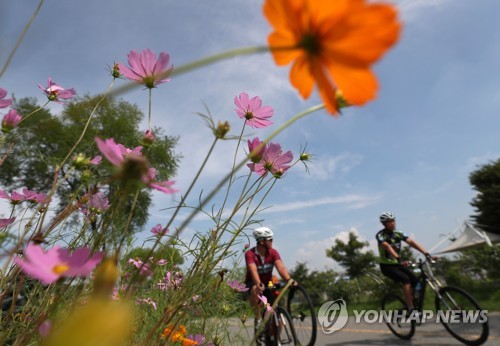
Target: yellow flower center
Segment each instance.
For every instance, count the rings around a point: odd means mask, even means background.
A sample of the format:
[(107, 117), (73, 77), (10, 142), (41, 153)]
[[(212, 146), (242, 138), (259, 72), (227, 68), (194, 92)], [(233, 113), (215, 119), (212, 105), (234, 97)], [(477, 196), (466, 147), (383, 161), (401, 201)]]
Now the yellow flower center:
[(53, 267), (52, 271), (57, 274), (62, 274), (67, 271), (68, 271), (70, 267), (68, 265), (62, 264), (60, 264)]

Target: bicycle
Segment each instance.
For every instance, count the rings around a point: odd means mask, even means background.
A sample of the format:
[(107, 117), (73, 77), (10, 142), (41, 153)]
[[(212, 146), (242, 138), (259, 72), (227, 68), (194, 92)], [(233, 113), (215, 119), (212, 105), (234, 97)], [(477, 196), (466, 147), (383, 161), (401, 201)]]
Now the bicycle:
[(390, 293), (384, 296), (382, 300), (382, 312), (386, 323), (391, 331), (399, 338), (407, 340), (411, 339), (415, 332), (416, 325), (425, 321), (426, 315), (423, 306), (425, 295), (425, 289), (427, 285), (432, 289), (435, 295), (436, 318), (454, 338), (467, 345), (477, 346), (482, 344), (488, 339), (489, 328), (485, 312), (471, 295), (466, 291), (460, 288), (451, 286), (445, 286), (435, 277), (431, 265), (436, 262), (419, 259), (418, 263), (412, 265), (417, 276), (417, 285), (421, 284), (421, 292), (414, 297), (415, 310), (409, 311), (404, 299), (398, 295)]
[[(299, 345), (297, 339), (293, 323), (289, 313), (285, 308), (277, 304), (269, 313), (266, 307), (262, 313), (262, 321), (266, 321), (262, 331), (255, 337), (257, 345), (275, 346), (282, 345)], [(287, 284), (283, 283), (273, 284), (271, 281), (268, 286), (264, 291), (264, 295), (267, 299), (267, 305), (268, 303), (271, 307), (280, 294), (279, 290)], [(261, 328), (257, 328), (256, 332), (258, 332)]]
[(290, 286), (286, 304), (286, 308), (292, 318), (292, 322), (297, 336), (297, 339), (300, 345), (309, 346), (313, 346), (315, 343), (317, 335), (317, 319), (315, 310), (311, 300), (305, 289), (301, 284)]

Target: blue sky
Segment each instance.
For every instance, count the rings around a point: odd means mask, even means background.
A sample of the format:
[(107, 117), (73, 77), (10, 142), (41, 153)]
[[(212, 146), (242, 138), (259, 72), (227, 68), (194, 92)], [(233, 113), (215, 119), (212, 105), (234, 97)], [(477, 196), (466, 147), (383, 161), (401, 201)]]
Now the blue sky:
[[(396, 2), (404, 26), (400, 41), (375, 67), (380, 86), (378, 98), (365, 107), (346, 109), (341, 117), (335, 118), (321, 111), (299, 121), (275, 139), (297, 155), (305, 145), (314, 158), (307, 173), (299, 166), (293, 168), (276, 186), (265, 203), (269, 208), (260, 216), (275, 232), (275, 243), (288, 267), (301, 260), (318, 269), (335, 268), (333, 260), (326, 258), (325, 251), (338, 238), (345, 239), (347, 232), (354, 231), (375, 250), (374, 234), (380, 229), (378, 214), (389, 210), (396, 214), (399, 227), (429, 249), (474, 212), (469, 204), (474, 195), (468, 180), (469, 173), (477, 167), (499, 157), (500, 85), (498, 78), (500, 55), (500, 26), (496, 17), (500, 10), (499, 1), (405, 0)], [(174, 67), (213, 54), (231, 49), (265, 44), (270, 28), (261, 13), (262, 1), (232, 0), (204, 1), (130, 0), (90, 0), (83, 2), (52, 0), (46, 1), (0, 84), (17, 97), (35, 96), (44, 101), (36, 83), (45, 84), (48, 76), (63, 87), (74, 87), (80, 95), (103, 92), (111, 81), (106, 69), (116, 61), (125, 62), (130, 49), (150, 49), (169, 52)], [(205, 102), (216, 120), (231, 121), (233, 135), (239, 133), (242, 124), (234, 111), (233, 98), (242, 92), (260, 96), (265, 104), (275, 108), (274, 127), (252, 132), (262, 137), (295, 114), (321, 102), (316, 93), (307, 101), (302, 100), (288, 82), (288, 68), (276, 67), (268, 53), (235, 58), (174, 78), (153, 91), (153, 122), (170, 135), (181, 137), (176, 151), (184, 156), (176, 181), (178, 189), (185, 190), (204, 156), (211, 141), (210, 132), (194, 113), (203, 111)], [(0, 59), (3, 63), (38, 3), (32, 0), (2, 2), (0, 8)], [(231, 168), (233, 141), (218, 148), (192, 197), (194, 203), (200, 190), (208, 191)], [(161, 209), (174, 205), (174, 198), (157, 193), (149, 225), (167, 222), (169, 214)], [(147, 93), (139, 88), (120, 96), (147, 112)], [(182, 237), (188, 238), (194, 232), (207, 229), (206, 220), (193, 221)]]

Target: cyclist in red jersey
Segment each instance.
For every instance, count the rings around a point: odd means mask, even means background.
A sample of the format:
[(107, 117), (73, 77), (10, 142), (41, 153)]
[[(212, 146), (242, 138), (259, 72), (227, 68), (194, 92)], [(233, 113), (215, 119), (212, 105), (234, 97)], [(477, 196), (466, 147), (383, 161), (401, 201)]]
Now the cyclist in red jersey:
[(255, 324), (257, 327), (261, 315), (259, 295), (262, 295), (269, 281), (272, 281), (273, 275), (273, 269), (275, 266), (283, 281), (289, 281), (291, 279), (287, 269), (283, 263), (278, 252), (272, 248), (273, 244), (273, 231), (267, 227), (261, 227), (254, 230), (253, 235), (257, 242), (256, 246), (250, 249), (245, 254), (246, 270), (246, 276), (245, 280), (246, 284), (249, 289), (250, 303), (254, 310), (255, 316)]

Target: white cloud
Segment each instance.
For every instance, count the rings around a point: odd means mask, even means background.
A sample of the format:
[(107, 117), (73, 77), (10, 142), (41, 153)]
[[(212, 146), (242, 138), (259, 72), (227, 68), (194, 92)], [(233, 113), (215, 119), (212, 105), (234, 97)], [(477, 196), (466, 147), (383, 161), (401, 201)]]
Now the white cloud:
[(309, 173), (303, 173), (310, 179), (315, 179), (324, 181), (334, 179), (339, 175), (343, 176), (349, 173), (352, 169), (360, 164), (363, 158), (362, 155), (356, 154), (345, 153), (337, 156), (315, 157), (309, 164), (311, 169)]
[(271, 208), (266, 209), (263, 213), (271, 213), (291, 211), (296, 210), (300, 210), (306, 208), (316, 207), (324, 205), (339, 204), (346, 204), (352, 208), (357, 208), (371, 204), (380, 199), (380, 197), (374, 196), (367, 196), (352, 194), (347, 195), (336, 197), (325, 197), (316, 199), (286, 203), (276, 205)]

